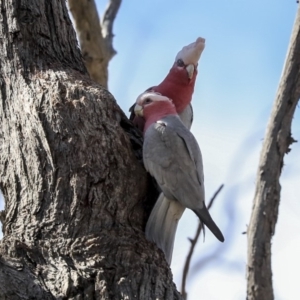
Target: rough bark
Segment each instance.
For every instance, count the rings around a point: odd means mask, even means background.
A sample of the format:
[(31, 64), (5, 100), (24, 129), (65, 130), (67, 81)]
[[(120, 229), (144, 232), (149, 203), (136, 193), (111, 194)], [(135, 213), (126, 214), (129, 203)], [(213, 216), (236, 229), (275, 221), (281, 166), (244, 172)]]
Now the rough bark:
[(102, 24), (100, 22), (95, 2), (94, 0), (68, 0), (69, 7), (75, 22), (81, 49), (87, 69), (92, 79), (105, 87), (108, 87), (108, 65), (110, 60), (116, 53), (113, 47), (113, 23), (121, 3), (121, 0), (110, 0), (104, 14)]
[(291, 135), (291, 124), (295, 109), (300, 96), (300, 11), (299, 9), (294, 26), (284, 68), (268, 125), (260, 157), (260, 161), (257, 176), (255, 195), (251, 218), (248, 230), (248, 240), (247, 299), (263, 299), (265, 300), (274, 299), (272, 283), (271, 256), (271, 239), (275, 232), (275, 226), (277, 221), (280, 198), (280, 185), (279, 180), (283, 165), (284, 155), (290, 151), (290, 145), (295, 141)]
[(99, 85), (91, 81), (85, 69), (65, 3), (60, 0), (1, 0), (0, 41), (0, 187), (5, 197), (5, 209), (1, 214), (4, 236), (0, 243), (0, 299), (182, 299), (172, 282), (172, 275), (162, 252), (146, 240), (143, 232), (147, 215), (145, 208), (154, 199), (148, 194), (151, 183), (140, 161), (142, 139), (118, 106), (112, 95)]

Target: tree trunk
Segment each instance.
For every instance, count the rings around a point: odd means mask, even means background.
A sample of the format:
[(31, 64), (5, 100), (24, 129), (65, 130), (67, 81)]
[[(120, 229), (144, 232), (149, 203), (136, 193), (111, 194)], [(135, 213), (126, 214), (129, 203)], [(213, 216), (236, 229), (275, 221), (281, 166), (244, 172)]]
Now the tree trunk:
[(110, 93), (90, 80), (85, 69), (64, 1), (58, 0), (1, 0), (0, 42), (0, 99), (0, 187), (5, 197), (5, 210), (1, 215), (4, 236), (0, 244), (0, 299), (182, 299), (172, 281), (172, 276), (163, 254), (157, 247), (146, 240), (143, 232), (148, 212), (145, 208), (152, 205), (156, 195), (152, 185), (141, 163), (141, 137), (127, 120)]
[(300, 94), (300, 8), (298, 8), (298, 13), (292, 34), (287, 57), (269, 122), (260, 157), (260, 161), (257, 175), (256, 188), (252, 213), (248, 230), (248, 254), (247, 283), (247, 299), (252, 300), (270, 300), (274, 299), (272, 280), (271, 257), (271, 239), (275, 232), (275, 226), (277, 221), (281, 187), (279, 181), (280, 175), (282, 170), (284, 155), (290, 151), (290, 145), (295, 141), (291, 135), (291, 125), (296, 106), (299, 100)]

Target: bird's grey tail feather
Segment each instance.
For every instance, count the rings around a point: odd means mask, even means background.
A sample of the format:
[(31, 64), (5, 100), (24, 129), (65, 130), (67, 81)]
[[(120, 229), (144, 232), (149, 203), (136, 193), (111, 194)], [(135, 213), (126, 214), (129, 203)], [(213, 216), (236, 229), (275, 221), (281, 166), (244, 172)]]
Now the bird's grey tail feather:
[(153, 209), (147, 222), (145, 233), (148, 240), (154, 242), (164, 253), (170, 266), (171, 262), (173, 249), (176, 231), (179, 219), (180, 219), (185, 209), (178, 201), (169, 200), (161, 193)]
[(208, 228), (215, 236), (219, 241), (224, 242), (224, 237), (222, 233), (218, 227), (213, 220), (209, 213), (208, 209), (205, 206), (201, 209), (199, 209), (193, 210), (200, 219), (200, 221), (204, 223)]

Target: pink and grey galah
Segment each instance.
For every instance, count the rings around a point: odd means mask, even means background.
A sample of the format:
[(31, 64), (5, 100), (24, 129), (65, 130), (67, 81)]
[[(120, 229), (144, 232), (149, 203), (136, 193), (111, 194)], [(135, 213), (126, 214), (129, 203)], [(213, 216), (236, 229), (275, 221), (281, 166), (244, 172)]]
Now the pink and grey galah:
[(146, 235), (147, 239), (156, 243), (158, 247), (162, 249), (169, 264), (171, 263), (174, 242), (178, 221), (186, 208), (192, 209), (199, 218), (211, 231), (219, 241), (224, 242), (224, 236), (211, 217), (206, 207), (205, 202), (204, 179), (202, 157), (199, 146), (193, 135), (183, 123), (178, 115), (175, 103), (169, 98), (163, 95), (153, 92), (146, 92), (139, 96), (134, 107), (134, 111), (136, 115), (144, 118), (145, 122), (144, 130), (143, 161), (146, 169), (156, 180), (162, 192), (152, 211), (146, 226)]
[[(172, 99), (175, 106), (176, 110), (185, 126), (190, 130), (193, 119), (193, 112), (191, 102), (195, 84), (198, 73), (198, 63), (205, 46), (205, 38), (198, 37), (196, 41), (182, 48), (176, 56), (175, 61), (167, 76), (159, 85), (149, 88), (145, 93), (150, 91), (162, 94)], [(161, 193), (149, 217), (145, 231), (147, 239), (156, 243), (164, 252), (170, 265), (172, 254), (176, 231), (178, 222), (182, 215), (185, 209), (179, 202), (170, 200), (162, 193)], [(139, 116), (135, 116), (134, 111), (134, 105), (132, 106), (130, 119), (142, 132), (145, 124), (145, 119)], [(138, 97), (143, 97), (143, 94)]]
[[(198, 62), (205, 46), (205, 38), (198, 37), (196, 41), (182, 48), (176, 56), (174, 64), (165, 78), (159, 85), (151, 87), (144, 92), (154, 92), (159, 93), (173, 100), (176, 110), (186, 127), (190, 129), (193, 119), (193, 112), (191, 102), (198, 71)], [(142, 131), (144, 126), (144, 119), (133, 114), (135, 103), (131, 109), (132, 114), (131, 114), (130, 118), (137, 127)]]

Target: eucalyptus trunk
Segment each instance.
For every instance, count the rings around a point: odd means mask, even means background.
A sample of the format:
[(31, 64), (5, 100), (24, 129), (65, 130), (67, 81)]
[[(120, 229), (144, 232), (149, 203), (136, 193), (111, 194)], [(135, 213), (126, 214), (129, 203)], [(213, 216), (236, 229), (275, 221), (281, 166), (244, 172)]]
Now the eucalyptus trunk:
[(142, 138), (127, 119), (110, 93), (90, 79), (85, 68), (65, 3), (61, 0), (1, 0), (0, 43), (0, 148), (0, 186), (5, 199), (5, 209), (1, 214), (4, 236), (0, 244), (0, 299), (182, 299), (172, 281), (171, 272), (164, 258), (163, 253), (145, 239), (144, 232), (145, 223), (157, 193), (141, 163), (141, 152)]

